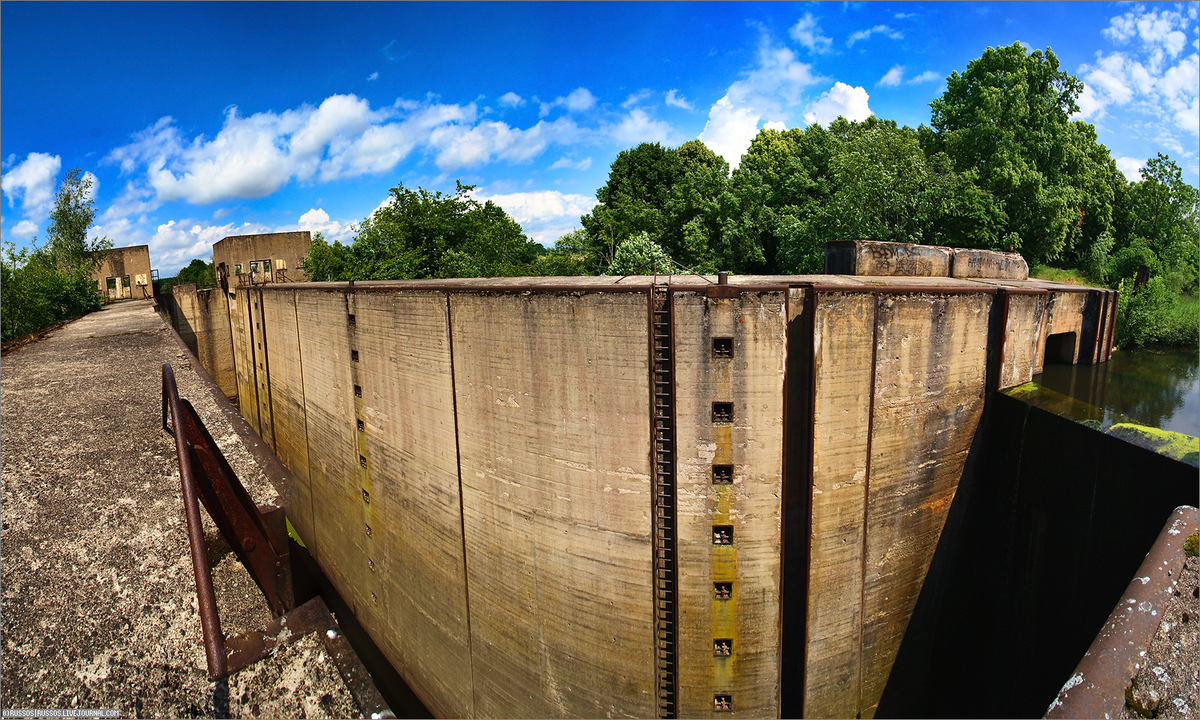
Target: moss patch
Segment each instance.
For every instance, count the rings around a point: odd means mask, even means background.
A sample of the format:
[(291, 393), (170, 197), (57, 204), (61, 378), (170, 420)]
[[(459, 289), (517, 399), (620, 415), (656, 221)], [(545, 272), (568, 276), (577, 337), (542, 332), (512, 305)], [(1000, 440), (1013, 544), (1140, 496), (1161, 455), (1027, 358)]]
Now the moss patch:
[(1176, 460), (1200, 467), (1200, 439), (1185, 434), (1129, 423), (1120, 423), (1112, 426), (1108, 431), (1110, 435)]
[(1195, 531), (1184, 541), (1184, 551), (1186, 556), (1194, 557), (1200, 554), (1200, 532)]

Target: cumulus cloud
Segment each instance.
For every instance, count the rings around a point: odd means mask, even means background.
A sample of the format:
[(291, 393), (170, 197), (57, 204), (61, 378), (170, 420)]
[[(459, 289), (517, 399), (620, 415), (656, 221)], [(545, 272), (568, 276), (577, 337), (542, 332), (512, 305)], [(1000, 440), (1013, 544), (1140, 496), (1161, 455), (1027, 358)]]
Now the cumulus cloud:
[(558, 237), (579, 225), (579, 218), (593, 209), (597, 202), (593, 197), (577, 194), (570, 194), (552, 191), (518, 192), (502, 194), (488, 194), (473, 190), (472, 195), (480, 202), (492, 201), (503, 209), (519, 223), (530, 238), (546, 246), (551, 246)]
[(699, 137), (709, 148), (726, 159), (732, 168), (736, 168), (743, 154), (757, 133), (761, 121), (780, 122), (785, 116), (786, 109), (798, 105), (803, 89), (824, 79), (814, 73), (811, 65), (797, 61), (791, 49), (774, 46), (764, 37), (758, 49), (756, 66), (743, 78), (731, 84), (724, 95), (710, 108), (708, 121)]
[(35, 237), (38, 231), (38, 225), (27, 219), (23, 219), (14, 226), (7, 234), (17, 238), (28, 239)]
[(539, 117), (546, 117), (554, 107), (564, 107), (570, 112), (582, 112), (590, 109), (596, 105), (596, 99), (587, 88), (580, 87), (567, 95), (558, 97), (552, 102), (540, 104)]
[(9, 207), (14, 208), (14, 199), (20, 199), (22, 211), (27, 218), (41, 220), (48, 216), (53, 203), (56, 179), (61, 167), (61, 157), (44, 153), (30, 152), (22, 162), (6, 172), (0, 180), (0, 188), (7, 196)]
[[(1085, 88), (1078, 102), (1080, 110), (1076, 117), (1098, 121), (1107, 116), (1109, 108), (1123, 108), (1148, 117), (1148, 134), (1159, 136), (1158, 140), (1186, 157), (1194, 157), (1196, 153), (1184, 147), (1194, 147), (1196, 134), (1200, 134), (1200, 105), (1196, 102), (1200, 91), (1200, 54), (1188, 51), (1187, 34), (1192, 25), (1184, 14), (1166, 9), (1147, 10), (1140, 5), (1112, 19), (1101, 34), (1122, 49), (1109, 53), (1098, 51), (1094, 62), (1081, 65), (1077, 73), (1085, 81)], [(1176, 134), (1180, 131), (1193, 137), (1182, 143)]]
[(666, 93), (665, 102), (667, 105), (689, 110), (693, 110), (693, 104), (689, 102), (675, 89), (671, 89)]
[(374, 81), (378, 79), (379, 75), (380, 74), (376, 71), (377, 72), (372, 72), (367, 78), (368, 81)]
[(1118, 168), (1130, 182), (1140, 182), (1142, 178), (1140, 170), (1145, 164), (1143, 160), (1131, 157), (1122, 157), (1114, 159)]
[(781, 121), (776, 121), (772, 122), (768, 122), (764, 124), (762, 129), (767, 130), (774, 130), (781, 133), (787, 130), (786, 124)]
[(857, 31), (851, 34), (847, 41), (847, 48), (851, 47), (856, 43), (860, 41), (865, 40), (876, 34), (880, 34), (892, 39), (903, 39), (904, 35), (901, 31), (894, 30), (886, 25), (876, 25), (875, 27)]
[(525, 99), (515, 93), (510, 91), (499, 97), (498, 102), (502, 105), (509, 107), (517, 107), (522, 106), (526, 103)]
[(832, 45), (832, 38), (822, 35), (817, 19), (813, 17), (811, 13), (807, 12), (789, 31), (790, 37), (813, 54), (822, 54), (830, 52)]
[(840, 116), (852, 121), (862, 121), (871, 116), (872, 112), (868, 106), (869, 94), (861, 87), (853, 87), (837, 81), (830, 90), (822, 94), (810, 107), (809, 111), (805, 113), (804, 118), (808, 123), (826, 125)]
[(633, 145), (643, 142), (657, 142), (665, 144), (672, 144), (679, 140), (680, 136), (669, 123), (652, 118), (647, 112), (636, 107), (615, 124), (607, 124), (605, 128), (610, 136), (619, 143), (626, 145)]
[(943, 78), (938, 72), (927, 70), (908, 80), (908, 84), (915, 84), (939, 81)]
[[(180, 200), (195, 204), (209, 204), (232, 198), (256, 198), (272, 194), (290, 180), (326, 182), (342, 178), (385, 173), (416, 151), (432, 157), (438, 168), (445, 172), (496, 160), (525, 162), (551, 145), (577, 143), (590, 135), (567, 117), (521, 129), (499, 121), (481, 121), (475, 102), (464, 105), (399, 100), (391, 107), (372, 109), (367, 101), (354, 95), (333, 95), (314, 108), (306, 104), (296, 109), (242, 116), (236, 107), (227, 109), (223, 125), (215, 137), (186, 137), (168, 115), (134, 136), (129, 143), (112, 150), (103, 162), (119, 165), (122, 175), (140, 173), (114, 205), (132, 212), (149, 208), (157, 202)], [(594, 98), (583, 88), (560, 100), (568, 109), (594, 105)]]
[(904, 70), (904, 66), (898, 65), (894, 65), (876, 84), (878, 86), (891, 87), (895, 87), (902, 83)]
[(344, 223), (330, 219), (329, 214), (321, 208), (313, 208), (300, 216), (298, 222), (299, 230), (307, 230), (313, 233), (320, 232), (329, 240), (342, 239), (350, 234), (352, 223)]

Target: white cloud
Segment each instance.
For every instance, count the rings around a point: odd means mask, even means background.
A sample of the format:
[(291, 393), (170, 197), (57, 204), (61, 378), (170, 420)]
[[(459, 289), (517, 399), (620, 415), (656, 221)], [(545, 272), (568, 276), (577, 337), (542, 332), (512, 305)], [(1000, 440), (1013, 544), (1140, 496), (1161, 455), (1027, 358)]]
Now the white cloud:
[(32, 152), (27, 155), (25, 160), (5, 173), (0, 183), (0, 188), (7, 196), (10, 209), (14, 207), (14, 199), (19, 197), (24, 215), (28, 218), (43, 219), (47, 217), (53, 204), (56, 177), (61, 168), (61, 156)]
[(570, 229), (578, 227), (580, 216), (590, 212), (597, 202), (593, 197), (577, 194), (569, 194), (553, 191), (518, 192), (503, 194), (487, 194), (476, 191), (472, 195), (480, 202), (492, 201), (501, 207), (520, 224), (530, 238), (546, 246), (552, 246), (555, 240)]
[(892, 87), (898, 86), (902, 82), (904, 70), (904, 66), (898, 65), (894, 65), (876, 84), (877, 86)]
[[(119, 166), (123, 175), (143, 171), (113, 206), (133, 212), (164, 201), (181, 200), (195, 204), (208, 204), (231, 198), (255, 198), (270, 195), (292, 179), (324, 181), (388, 172), (416, 150), (432, 156), (438, 168), (446, 172), (499, 159), (520, 163), (544, 151), (551, 144), (572, 144), (590, 136), (568, 117), (522, 129), (494, 121), (481, 121), (475, 102), (464, 105), (398, 100), (393, 106), (372, 110), (367, 100), (351, 95), (333, 95), (314, 108), (306, 104), (297, 109), (241, 116), (235, 106), (227, 110), (222, 128), (215, 137), (186, 138), (169, 116), (133, 136), (131, 142), (110, 152), (105, 161)], [(582, 88), (559, 100), (569, 109), (591, 106), (596, 100)], [(108, 219), (118, 216), (118, 211), (110, 208)]]
[(372, 72), (367, 78), (368, 81), (374, 81), (378, 79), (379, 75), (380, 74), (376, 71), (377, 72)]
[(917, 16), (913, 13), (897, 13), (894, 15), (895, 19), (904, 19), (911, 18)]
[(767, 130), (774, 130), (782, 133), (787, 130), (786, 124), (781, 121), (777, 121), (773, 122), (768, 122), (764, 124), (762, 129)]
[(583, 112), (595, 106), (596, 99), (589, 90), (583, 87), (579, 87), (564, 97), (560, 96), (551, 103), (540, 103), (539, 117), (546, 117), (554, 107), (564, 107), (570, 112)]
[(27, 219), (23, 219), (14, 226), (7, 234), (16, 238), (27, 239), (33, 238), (38, 233), (38, 225)]
[(675, 89), (671, 89), (666, 93), (665, 102), (667, 105), (689, 110), (693, 110), (693, 104), (689, 102)]
[(502, 105), (510, 107), (517, 107), (522, 106), (526, 103), (525, 99), (515, 93), (510, 91), (499, 97), (498, 102)]
[(910, 84), (916, 84), (930, 82), (940, 81), (942, 78), (941, 74), (931, 70), (927, 70), (923, 72), (907, 81)]
[(618, 142), (627, 145), (633, 145), (643, 142), (658, 142), (670, 145), (680, 138), (678, 134), (667, 122), (653, 119), (643, 109), (634, 108), (618, 123), (606, 126), (609, 135)]
[[(1131, 10), (1112, 19), (1102, 34), (1115, 44), (1126, 48), (1107, 54), (1098, 50), (1095, 62), (1081, 65), (1078, 71), (1086, 86), (1078, 102), (1080, 109), (1077, 118), (1099, 120), (1110, 115), (1109, 109), (1118, 107), (1149, 117), (1153, 126), (1147, 134), (1159, 136), (1157, 140), (1185, 157), (1195, 157), (1195, 136), (1200, 133), (1200, 53), (1185, 53), (1190, 22), (1182, 13), (1163, 9), (1148, 11), (1138, 4)], [(1178, 130), (1193, 136), (1183, 143), (1175, 134)]]
[(868, 39), (872, 34), (881, 34), (889, 38), (897, 40), (904, 37), (903, 32), (895, 30), (886, 25), (876, 25), (875, 27), (857, 31), (851, 34), (847, 41), (847, 48), (851, 47), (857, 42)]
[(313, 233), (321, 232), (327, 241), (340, 240), (344, 242), (349, 241), (355, 230), (355, 222), (342, 222), (331, 220), (327, 212), (320, 208), (312, 208), (300, 216), (298, 220), (298, 226), (300, 230), (307, 230)]
[(790, 49), (774, 46), (764, 37), (759, 46), (756, 67), (747, 73), (745, 77), (731, 84), (724, 95), (710, 108), (708, 121), (699, 137), (709, 148), (726, 159), (732, 168), (736, 168), (742, 155), (758, 132), (760, 121), (781, 122), (787, 109), (800, 103), (802, 89), (824, 79), (813, 73), (811, 65), (798, 62)]
[(826, 125), (840, 116), (852, 121), (862, 121), (871, 116), (872, 112), (868, 106), (869, 94), (861, 87), (853, 87), (837, 81), (830, 90), (822, 94), (811, 106), (804, 116), (808, 123)]
[(642, 89), (637, 92), (629, 95), (624, 102), (622, 102), (621, 107), (627, 109), (633, 107), (643, 100), (649, 97), (653, 94), (651, 90), (647, 89)]
[(813, 54), (822, 54), (830, 52), (832, 45), (832, 38), (822, 35), (816, 18), (810, 13), (806, 12), (804, 16), (789, 30), (789, 34), (794, 40)]
[(578, 161), (566, 156), (564, 156), (549, 166), (548, 170), (564, 169), (568, 168), (582, 171), (589, 169), (592, 163), (592, 159), (590, 156), (582, 160)]
[(1117, 167), (1126, 177), (1130, 182), (1139, 182), (1142, 178), (1140, 170), (1145, 164), (1143, 160), (1130, 157), (1120, 157), (1115, 160)]

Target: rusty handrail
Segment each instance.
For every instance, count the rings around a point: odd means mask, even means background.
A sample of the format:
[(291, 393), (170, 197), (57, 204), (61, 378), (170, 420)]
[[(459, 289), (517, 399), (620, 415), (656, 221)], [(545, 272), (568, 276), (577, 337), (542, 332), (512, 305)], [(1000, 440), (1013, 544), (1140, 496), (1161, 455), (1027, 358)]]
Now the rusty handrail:
[[(181, 478), (182, 492), (187, 520), (190, 551), (193, 566), (207, 661), (209, 680), (216, 680), (227, 676), (226, 655), (208, 559), (199, 507), (196, 480), (193, 474), (191, 448), (185, 437), (181, 406), (173, 370), (169, 364), (164, 364), (162, 372), (163, 398), (163, 428), (174, 436)], [(167, 412), (169, 408), (174, 433), (167, 425)]]

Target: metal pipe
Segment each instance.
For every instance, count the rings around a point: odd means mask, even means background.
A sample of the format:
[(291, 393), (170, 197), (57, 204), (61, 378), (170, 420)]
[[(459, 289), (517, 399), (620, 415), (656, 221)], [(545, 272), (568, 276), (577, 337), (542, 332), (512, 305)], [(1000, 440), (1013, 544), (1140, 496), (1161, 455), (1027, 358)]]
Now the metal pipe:
[(184, 437), (180, 402), (173, 370), (169, 364), (164, 364), (162, 373), (163, 383), (164, 406), (169, 405), (180, 472), (183, 497), (188, 526), (188, 535), (208, 668), (209, 680), (217, 680), (227, 675), (224, 639), (221, 629), (200, 513), (195, 479), (192, 473), (191, 450)]

